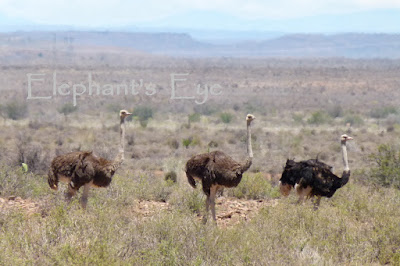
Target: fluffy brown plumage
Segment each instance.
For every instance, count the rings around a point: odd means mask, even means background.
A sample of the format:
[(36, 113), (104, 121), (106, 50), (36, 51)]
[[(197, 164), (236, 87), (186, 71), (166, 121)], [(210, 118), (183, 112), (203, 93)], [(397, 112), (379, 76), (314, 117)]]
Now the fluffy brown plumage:
[(253, 155), (251, 144), (251, 122), (256, 118), (249, 113), (246, 117), (247, 125), (247, 144), (248, 158), (242, 163), (238, 163), (229, 156), (222, 152), (218, 151), (196, 155), (187, 161), (186, 166), (186, 174), (189, 184), (194, 188), (196, 188), (196, 179), (201, 181), (203, 190), (207, 197), (206, 200), (206, 213), (204, 217), (205, 222), (207, 219), (208, 211), (210, 204), (214, 221), (216, 220), (215, 211), (215, 196), (218, 190), (226, 187), (228, 188), (237, 186), (241, 181), (243, 173), (251, 167)]
[(304, 197), (310, 198), (316, 195), (315, 209), (319, 206), (321, 197), (332, 197), (336, 191), (338, 189), (344, 186), (349, 181), (350, 171), (348, 164), (346, 144), (347, 140), (352, 140), (352, 138), (346, 135), (341, 135), (342, 156), (343, 155), (344, 170), (341, 177), (339, 177), (332, 173), (332, 167), (316, 159), (314, 159), (297, 162), (293, 160), (287, 160), (280, 182), (280, 189), (282, 194), (286, 196), (290, 193), (290, 190), (294, 187), (299, 197), (299, 202), (303, 201)]
[(66, 193), (66, 199), (69, 201), (83, 185), (84, 189), (81, 199), (82, 208), (86, 208), (89, 189), (91, 186), (98, 187), (106, 187), (111, 183), (113, 175), (123, 162), (124, 156), (125, 118), (132, 114), (124, 110), (120, 110), (120, 145), (119, 152), (115, 159), (111, 161), (94, 155), (91, 151), (85, 151), (73, 152), (58, 156), (54, 158), (51, 164), (48, 175), (48, 181), (50, 188), (57, 190), (59, 181), (63, 181), (68, 183), (68, 189)]

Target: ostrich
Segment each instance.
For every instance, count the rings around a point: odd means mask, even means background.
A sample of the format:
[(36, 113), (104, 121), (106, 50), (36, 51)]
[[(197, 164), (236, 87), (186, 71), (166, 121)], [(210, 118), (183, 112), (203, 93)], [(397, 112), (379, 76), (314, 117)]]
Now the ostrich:
[(81, 205), (85, 210), (88, 199), (89, 190), (91, 186), (98, 187), (107, 187), (111, 182), (115, 171), (120, 167), (124, 160), (124, 149), (125, 127), (125, 118), (132, 114), (125, 110), (120, 110), (120, 142), (119, 151), (115, 159), (111, 161), (94, 155), (91, 151), (83, 151), (73, 152), (58, 156), (54, 158), (51, 164), (48, 175), (48, 182), (51, 189), (57, 190), (59, 180), (63, 181), (68, 183), (68, 189), (65, 195), (68, 202), (75, 195), (79, 188), (83, 186), (83, 193), (81, 199)]
[(222, 189), (225, 187), (236, 187), (241, 181), (243, 173), (251, 167), (253, 155), (251, 141), (251, 122), (255, 119), (254, 115), (249, 114), (246, 116), (247, 126), (247, 147), (248, 157), (244, 162), (240, 163), (235, 161), (231, 157), (220, 151), (215, 151), (196, 155), (187, 161), (186, 166), (186, 174), (189, 184), (194, 188), (196, 188), (196, 183), (195, 179), (200, 180), (202, 184), (203, 191), (206, 195), (206, 213), (203, 219), (206, 223), (209, 210), (209, 206), (211, 205), (212, 218), (216, 222), (215, 207), (215, 199), (217, 191)]
[(317, 199), (313, 208), (317, 209), (320, 203), (321, 197), (332, 197), (336, 191), (338, 189), (344, 186), (349, 181), (350, 173), (347, 154), (346, 141), (354, 139), (345, 134), (340, 137), (344, 169), (341, 178), (332, 173), (332, 167), (322, 162), (317, 159), (313, 159), (297, 162), (288, 159), (280, 180), (280, 190), (283, 195), (286, 196), (290, 193), (290, 190), (294, 187), (299, 197), (299, 203), (303, 201), (305, 197), (310, 198), (316, 195)]

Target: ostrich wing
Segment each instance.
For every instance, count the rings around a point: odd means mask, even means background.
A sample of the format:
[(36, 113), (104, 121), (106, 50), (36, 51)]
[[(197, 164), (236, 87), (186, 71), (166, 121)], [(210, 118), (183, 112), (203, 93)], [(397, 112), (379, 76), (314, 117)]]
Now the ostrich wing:
[(237, 185), (240, 181), (242, 176), (241, 165), (230, 157), (224, 153), (219, 151), (216, 151), (211, 153), (210, 159), (207, 165), (207, 169), (209, 170), (209, 175), (213, 182), (226, 187), (238, 186)]
[(91, 156), (86, 156), (81, 160), (77, 162), (74, 175), (71, 180), (73, 183), (74, 187), (78, 188), (82, 186), (87, 183), (91, 182), (93, 179), (95, 175), (95, 169), (93, 161), (95, 157), (91, 154), (89, 155)]

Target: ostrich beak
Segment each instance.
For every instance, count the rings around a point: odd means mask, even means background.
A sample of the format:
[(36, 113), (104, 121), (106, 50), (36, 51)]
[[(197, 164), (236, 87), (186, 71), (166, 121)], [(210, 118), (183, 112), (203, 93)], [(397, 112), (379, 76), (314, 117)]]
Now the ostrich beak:
[(347, 140), (353, 140), (353, 138), (351, 137), (347, 137)]
[(128, 116), (132, 114), (132, 113), (127, 112), (126, 115)]

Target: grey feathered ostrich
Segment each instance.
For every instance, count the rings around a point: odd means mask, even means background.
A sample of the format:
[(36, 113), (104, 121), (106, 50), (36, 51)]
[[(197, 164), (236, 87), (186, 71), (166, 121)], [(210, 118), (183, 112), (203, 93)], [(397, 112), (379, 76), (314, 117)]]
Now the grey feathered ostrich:
[(338, 189), (344, 186), (349, 181), (350, 171), (348, 162), (346, 142), (353, 139), (345, 134), (340, 137), (344, 169), (341, 178), (332, 173), (332, 167), (315, 159), (308, 160), (297, 162), (288, 159), (280, 180), (280, 190), (283, 195), (286, 196), (290, 193), (290, 190), (294, 187), (299, 197), (299, 202), (303, 201), (305, 197), (310, 198), (316, 195), (317, 199), (314, 204), (315, 209), (319, 207), (321, 197), (332, 197), (336, 191)]
[(84, 187), (81, 202), (82, 207), (85, 208), (88, 200), (88, 195), (90, 187), (106, 187), (111, 183), (113, 175), (120, 166), (124, 160), (124, 150), (125, 128), (125, 118), (132, 114), (125, 110), (120, 110), (120, 141), (119, 152), (115, 159), (111, 161), (94, 155), (91, 151), (83, 151), (73, 152), (58, 156), (53, 159), (48, 175), (48, 182), (51, 189), (58, 190), (58, 183), (60, 180), (68, 183), (68, 189), (65, 195), (67, 200), (70, 201), (71, 199), (82, 186)]
[(248, 157), (244, 162), (240, 163), (235, 161), (231, 157), (220, 151), (217, 151), (196, 155), (187, 161), (186, 166), (186, 174), (189, 184), (194, 188), (196, 188), (196, 183), (195, 179), (201, 181), (203, 190), (206, 195), (206, 213), (204, 217), (204, 221), (206, 223), (210, 204), (211, 206), (212, 217), (214, 221), (216, 221), (215, 208), (215, 197), (218, 190), (227, 187), (236, 187), (241, 181), (243, 173), (251, 167), (253, 155), (251, 141), (251, 122), (256, 118), (249, 113), (246, 117), (247, 125), (247, 147)]

